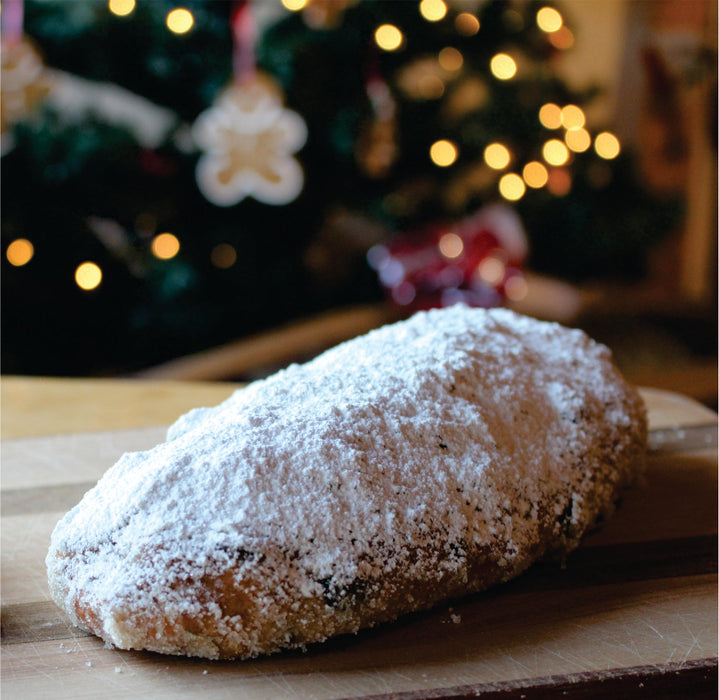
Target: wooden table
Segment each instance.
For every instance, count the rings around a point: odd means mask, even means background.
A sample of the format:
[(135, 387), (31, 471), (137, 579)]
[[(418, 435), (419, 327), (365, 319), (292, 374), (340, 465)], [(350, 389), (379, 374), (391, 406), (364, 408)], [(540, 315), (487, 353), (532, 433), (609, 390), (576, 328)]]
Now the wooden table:
[(247, 662), (213, 662), (107, 649), (100, 640), (72, 627), (49, 599), (43, 564), (51, 530), (60, 517), (123, 451), (147, 448), (163, 438), (163, 426), (194, 405), (215, 405), (235, 388), (229, 384), (5, 378), (2, 383), (2, 694), (8, 698), (306, 698), (390, 697), (403, 699), (485, 697), (491, 698), (588, 697), (716, 697), (717, 639), (717, 455), (714, 440), (717, 414), (678, 395), (644, 390), (652, 428), (672, 428), (667, 437), (687, 437), (690, 443), (651, 454), (647, 484), (629, 494), (617, 515), (570, 557), (565, 567), (541, 563), (512, 583), (376, 629), (314, 647), (306, 653), (290, 653)]

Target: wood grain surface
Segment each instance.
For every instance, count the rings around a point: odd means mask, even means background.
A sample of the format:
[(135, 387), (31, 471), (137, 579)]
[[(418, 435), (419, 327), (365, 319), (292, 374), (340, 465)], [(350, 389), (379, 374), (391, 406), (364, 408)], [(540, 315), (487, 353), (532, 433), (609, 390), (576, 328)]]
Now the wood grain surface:
[[(163, 438), (162, 426), (55, 434), (53, 423), (35, 426), (35, 436), (5, 439), (2, 446), (2, 695), (8, 698), (299, 698), (436, 698), (643, 697), (716, 698), (717, 614), (717, 448), (700, 437), (651, 454), (646, 484), (630, 493), (616, 515), (563, 564), (542, 562), (513, 582), (356, 635), (335, 639), (307, 650), (241, 662), (215, 662), (109, 649), (98, 639), (74, 627), (49, 599), (43, 563), (53, 525), (124, 451), (149, 448)], [(676, 394), (644, 390), (652, 428), (675, 428), (679, 437), (687, 426), (706, 426), (698, 434), (716, 437), (716, 414)], [(86, 411), (104, 400), (101, 385), (66, 395), (67, 402), (85, 402)], [(186, 409), (184, 403), (200, 396), (190, 386), (165, 384), (162, 391), (177, 395), (177, 415)], [(152, 389), (139, 385), (123, 390), (131, 402)], [(231, 389), (220, 384), (213, 390), (226, 396)]]

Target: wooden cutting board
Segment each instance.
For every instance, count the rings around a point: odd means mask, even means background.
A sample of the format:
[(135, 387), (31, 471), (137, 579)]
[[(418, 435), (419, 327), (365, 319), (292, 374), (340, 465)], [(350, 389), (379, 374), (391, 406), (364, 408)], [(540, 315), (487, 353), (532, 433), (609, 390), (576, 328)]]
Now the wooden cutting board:
[(2, 446), (2, 697), (29, 699), (36, 698), (339, 698), (380, 696), (396, 698), (523, 697), (668, 697), (716, 697), (717, 615), (717, 482), (716, 413), (675, 394), (645, 390), (651, 425), (658, 450), (650, 455), (647, 484), (630, 493), (617, 515), (570, 557), (565, 565), (539, 564), (514, 582), (378, 628), (313, 647), (305, 653), (291, 653), (245, 662), (214, 662), (108, 649), (101, 641), (73, 627), (49, 599), (44, 564), (50, 533), (56, 522), (124, 451), (148, 448), (163, 439), (164, 428), (150, 428), (6, 440)]

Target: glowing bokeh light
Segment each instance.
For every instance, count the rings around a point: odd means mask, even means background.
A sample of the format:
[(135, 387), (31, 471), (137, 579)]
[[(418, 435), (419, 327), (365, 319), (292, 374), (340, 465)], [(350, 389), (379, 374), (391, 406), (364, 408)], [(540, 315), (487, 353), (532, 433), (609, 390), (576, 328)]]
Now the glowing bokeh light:
[(299, 11), (305, 8), (308, 3), (308, 0), (282, 0), (282, 4), (286, 9), (294, 12)]
[(482, 260), (477, 267), (477, 273), (483, 281), (492, 286), (496, 286), (501, 283), (505, 275), (506, 267), (504, 261), (497, 257), (490, 255)]
[(574, 35), (568, 27), (562, 26), (560, 29), (548, 35), (549, 42), (556, 48), (560, 50), (565, 50), (571, 48), (574, 43)]
[(480, 23), (476, 16), (467, 12), (461, 12), (455, 19), (455, 27), (458, 32), (459, 33), (465, 36), (472, 36), (478, 33), (480, 27)]
[(584, 152), (591, 146), (591, 137), (589, 133), (585, 128), (568, 130), (565, 135), (565, 142), (571, 151), (578, 153)]
[(419, 7), (420, 12), (424, 19), (431, 22), (435, 22), (445, 18), (447, 11), (447, 7), (443, 0), (421, 0)]
[(194, 18), (191, 12), (184, 8), (176, 8), (169, 12), (166, 18), (166, 25), (174, 34), (183, 34), (189, 31), (194, 24)]
[(30, 262), (34, 254), (34, 246), (28, 239), (20, 238), (12, 241), (8, 246), (6, 250), (6, 257), (9, 263), (16, 267), (23, 266)]
[(540, 29), (547, 33), (557, 32), (563, 25), (563, 19), (559, 11), (551, 7), (543, 7), (537, 11), (536, 17), (537, 24)]
[(548, 172), (545, 166), (541, 163), (537, 161), (531, 161), (524, 166), (522, 173), (523, 179), (528, 186), (534, 189), (538, 189), (542, 187), (547, 183), (548, 177)]
[(75, 282), (80, 288), (86, 291), (90, 291), (98, 287), (102, 280), (102, 272), (99, 266), (92, 262), (88, 261), (80, 264), (75, 271)]
[(449, 232), (442, 235), (438, 243), (439, 251), (446, 257), (452, 259), (459, 257), (462, 253), (464, 249), (464, 244), (462, 238), (454, 232)]
[(438, 55), (438, 60), (442, 68), (448, 71), (453, 72), (457, 71), (462, 67), (464, 60), (463, 56), (460, 51), (453, 47), (446, 47), (440, 51)]
[(167, 232), (157, 235), (153, 240), (151, 246), (152, 253), (158, 258), (165, 260), (170, 259), (176, 256), (180, 249), (180, 243), (177, 237), (171, 233)]
[(572, 181), (571, 176), (567, 169), (563, 168), (556, 168), (550, 171), (547, 188), (554, 196), (565, 196), (571, 189)]
[(456, 160), (458, 156), (457, 146), (448, 140), (439, 140), (430, 146), (430, 158), (435, 164), (441, 167), (446, 167), (452, 165)]
[(609, 132), (602, 132), (595, 137), (594, 146), (596, 152), (602, 159), (612, 159), (617, 157), (621, 150), (620, 142), (616, 136)]
[(135, 8), (136, 4), (135, 0), (109, 0), (108, 7), (111, 12), (117, 16), (123, 17), (132, 13)]
[(544, 144), (542, 152), (544, 160), (551, 165), (558, 166), (565, 164), (569, 157), (569, 150), (563, 142), (557, 139), (551, 139)]
[(418, 79), (417, 86), (418, 95), (425, 99), (438, 99), (444, 94), (445, 88), (444, 82), (437, 76), (432, 74), (425, 74)]
[(502, 80), (508, 80), (515, 76), (517, 71), (517, 65), (513, 58), (507, 54), (503, 53), (498, 53), (491, 59), (490, 66), (490, 70), (495, 77)]
[(582, 109), (576, 105), (570, 104), (561, 109), (561, 123), (564, 128), (570, 130), (584, 127), (586, 119), (585, 115)]
[(521, 177), (514, 173), (508, 173), (501, 177), (498, 185), (500, 194), (506, 199), (510, 201), (516, 201), (522, 198), (526, 190), (525, 184)]
[(220, 243), (213, 247), (210, 254), (211, 263), (216, 267), (222, 269), (226, 269), (234, 265), (237, 259), (237, 254), (235, 249), (232, 245), (225, 243)]
[(541, 124), (548, 129), (557, 129), (561, 127), (562, 123), (561, 119), (562, 111), (560, 107), (553, 103), (546, 103), (539, 109), (539, 119)]
[(375, 32), (375, 41), (380, 48), (386, 51), (393, 51), (397, 49), (401, 46), (403, 39), (403, 34), (396, 26), (389, 24), (383, 24), (378, 27)]
[(499, 143), (492, 143), (485, 148), (483, 156), (485, 161), (488, 166), (494, 169), (500, 170), (504, 168), (509, 164), (511, 156), (509, 150), (503, 145)]

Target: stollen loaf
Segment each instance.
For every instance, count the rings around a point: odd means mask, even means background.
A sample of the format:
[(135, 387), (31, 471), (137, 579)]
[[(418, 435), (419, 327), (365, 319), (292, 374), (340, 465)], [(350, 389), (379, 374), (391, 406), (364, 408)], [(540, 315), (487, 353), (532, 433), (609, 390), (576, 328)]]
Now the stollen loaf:
[(245, 658), (295, 648), (359, 630), (513, 578), (543, 556), (571, 552), (588, 530), (610, 514), (624, 491), (642, 472), (646, 447), (646, 415), (641, 398), (613, 366), (609, 350), (579, 331), (525, 317), (504, 309), (487, 310), (458, 306), (421, 313), (337, 346), (305, 364), (295, 365), (239, 390), (217, 407), (192, 410), (168, 429), (167, 441), (148, 451), (125, 454), (55, 527), (46, 561), (51, 596), (75, 623), (117, 647), (210, 658)]

